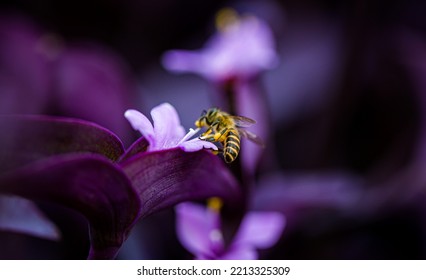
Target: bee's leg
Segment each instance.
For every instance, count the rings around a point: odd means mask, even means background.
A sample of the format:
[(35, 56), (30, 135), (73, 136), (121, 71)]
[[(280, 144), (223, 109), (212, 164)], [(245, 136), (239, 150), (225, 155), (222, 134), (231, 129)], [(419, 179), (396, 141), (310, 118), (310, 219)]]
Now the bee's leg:
[(200, 138), (202, 138), (206, 136), (211, 134), (212, 132), (212, 128), (207, 129), (204, 133), (201, 134)]
[(218, 150), (213, 150), (211, 151), (214, 155), (223, 154), (223, 149), (222, 148), (218, 148)]
[(223, 137), (229, 129), (227, 128), (223, 128), (221, 131), (217, 132), (216, 133), (217, 129), (216, 128), (212, 126), (200, 137), (200, 139), (212, 142), (224, 142), (225, 140)]
[(208, 134), (210, 135), (205, 135), (200, 137), (201, 140), (203, 140), (211, 142), (216, 142), (215, 137), (214, 139), (214, 134)]
[(219, 122), (214, 122), (200, 137), (200, 139), (208, 141), (213, 142), (217, 141), (214, 136), (217, 134), (217, 127), (219, 124)]
[(212, 142), (214, 141), (214, 135), (213, 128), (211, 127), (206, 131), (199, 137), (200, 139)]
[(214, 134), (214, 141), (224, 142), (225, 140), (226, 139), (221, 139), (225, 134), (226, 136), (226, 132), (230, 129), (227, 128), (223, 128), (222, 130)]

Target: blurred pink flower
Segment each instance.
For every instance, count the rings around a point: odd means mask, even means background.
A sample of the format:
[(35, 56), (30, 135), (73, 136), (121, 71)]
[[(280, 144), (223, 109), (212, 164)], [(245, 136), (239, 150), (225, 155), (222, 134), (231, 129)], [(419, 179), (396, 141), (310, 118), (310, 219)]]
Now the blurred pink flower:
[(278, 62), (278, 57), (274, 47), (275, 43), (271, 31), (265, 22), (255, 17), (247, 17), (230, 24), (211, 38), (203, 49), (195, 51), (173, 50), (166, 52), (163, 57), (163, 64), (166, 69), (176, 72), (193, 72), (213, 81), (225, 81), (236, 77), (244, 79), (255, 76), (261, 71), (270, 69), (276, 66)]
[(258, 259), (257, 249), (264, 249), (272, 247), (279, 239), (285, 226), (286, 222), (285, 216), (278, 212), (249, 212), (244, 216), (239, 229), (231, 243), (226, 247), (222, 236), (220, 216), (218, 212), (192, 203), (187, 202), (176, 205), (177, 221), (177, 235), (182, 245), (198, 259)]

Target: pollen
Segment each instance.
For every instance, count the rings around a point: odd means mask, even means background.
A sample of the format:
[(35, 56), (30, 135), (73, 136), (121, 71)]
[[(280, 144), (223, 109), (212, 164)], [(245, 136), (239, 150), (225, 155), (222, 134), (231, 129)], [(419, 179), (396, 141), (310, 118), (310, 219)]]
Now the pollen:
[(218, 213), (221, 209), (223, 205), (223, 202), (221, 198), (217, 197), (211, 197), (213, 198), (209, 198), (207, 202), (207, 207), (212, 210)]
[(215, 133), (214, 138), (215, 141), (224, 141), (223, 137), (224, 138), (223, 136), (222, 138), (223, 134), (222, 134), (218, 132), (219, 133)]
[(239, 21), (239, 16), (237, 12), (234, 9), (230, 8), (223, 8), (217, 12), (215, 22), (217, 30), (224, 32), (232, 26), (237, 25)]

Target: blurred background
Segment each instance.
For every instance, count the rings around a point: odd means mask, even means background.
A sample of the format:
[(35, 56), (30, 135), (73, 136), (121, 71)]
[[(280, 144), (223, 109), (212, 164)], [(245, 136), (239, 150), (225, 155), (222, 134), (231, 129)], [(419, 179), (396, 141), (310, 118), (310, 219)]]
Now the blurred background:
[[(0, 114), (45, 114), (83, 118), (105, 126), (118, 134), (127, 147), (137, 136), (122, 115), (127, 108), (134, 108), (148, 114), (151, 108), (163, 102), (169, 102), (176, 107), (185, 128), (192, 127), (202, 110), (211, 107), (214, 89), (209, 82), (193, 74), (176, 75), (165, 70), (161, 63), (162, 54), (169, 49), (200, 49), (215, 31), (215, 15), (221, 8), (232, 7), (242, 14), (252, 14), (268, 23), (275, 38), (280, 64), (260, 77), (266, 93), (271, 131), (268, 168), (257, 173), (257, 186), (251, 197), (252, 209), (281, 211), (287, 216), (288, 224), (277, 246), (261, 252), (261, 258), (280, 259), (424, 259), (426, 255), (426, 210), (425, 206), (426, 168), (426, 1), (328, 1), (290, 0), (212, 1), (134, 0), (80, 1), (4, 1), (0, 3)], [(88, 245), (87, 226), (82, 218), (63, 209), (59, 213), (54, 206), (40, 203), (40, 207), (60, 229), (63, 237), (60, 243), (9, 232), (0, 232), (1, 258), (46, 258), (77, 259), (86, 257)], [(138, 223), (119, 255), (123, 259), (191, 259), (175, 237), (174, 214), (171, 210), (159, 213)]]

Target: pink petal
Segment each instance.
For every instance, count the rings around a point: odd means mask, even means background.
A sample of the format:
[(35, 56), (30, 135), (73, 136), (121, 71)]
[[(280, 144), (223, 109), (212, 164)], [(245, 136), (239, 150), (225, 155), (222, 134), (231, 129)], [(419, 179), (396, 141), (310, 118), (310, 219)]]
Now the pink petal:
[(169, 70), (175, 72), (194, 72), (203, 75), (202, 67), (204, 64), (204, 58), (203, 54), (197, 51), (174, 50), (166, 52), (163, 56), (162, 61), (164, 67)]
[(151, 110), (151, 114), (153, 121), (154, 125), (155, 141), (156, 139), (155, 149), (163, 149), (168, 148), (175, 147), (184, 136), (186, 132), (180, 123), (179, 117), (174, 107), (168, 103), (163, 103), (156, 107)]
[(139, 131), (148, 141), (151, 145), (155, 145), (154, 134), (154, 129), (151, 123), (146, 116), (136, 110), (130, 109), (124, 113), (125, 118), (129, 121), (131, 125), (134, 129)]
[(248, 77), (255, 75), (261, 71), (273, 68), (278, 64), (278, 56), (275, 50), (275, 43), (271, 32), (267, 24), (259, 19), (253, 18), (247, 18), (240, 21), (236, 24), (228, 27), (225, 31), (219, 32), (212, 36), (203, 49), (195, 51), (182, 51), (178, 50), (166, 52), (163, 58), (163, 63), (164, 67), (171, 71), (178, 72), (192, 72), (214, 81), (227, 79), (231, 76)]
[(175, 207), (177, 218), (176, 224), (177, 228), (177, 235), (182, 245), (195, 256), (202, 256), (211, 255), (212, 253), (210, 234), (213, 230), (217, 230), (219, 227), (218, 220), (214, 214), (215, 213), (209, 211), (205, 208), (196, 204), (190, 203), (181, 203)]
[(244, 218), (242, 222), (239, 230), (231, 246), (252, 246), (259, 249), (265, 249), (270, 247), (274, 245), (279, 239), (285, 226), (286, 220), (284, 215), (278, 212), (249, 212)]

